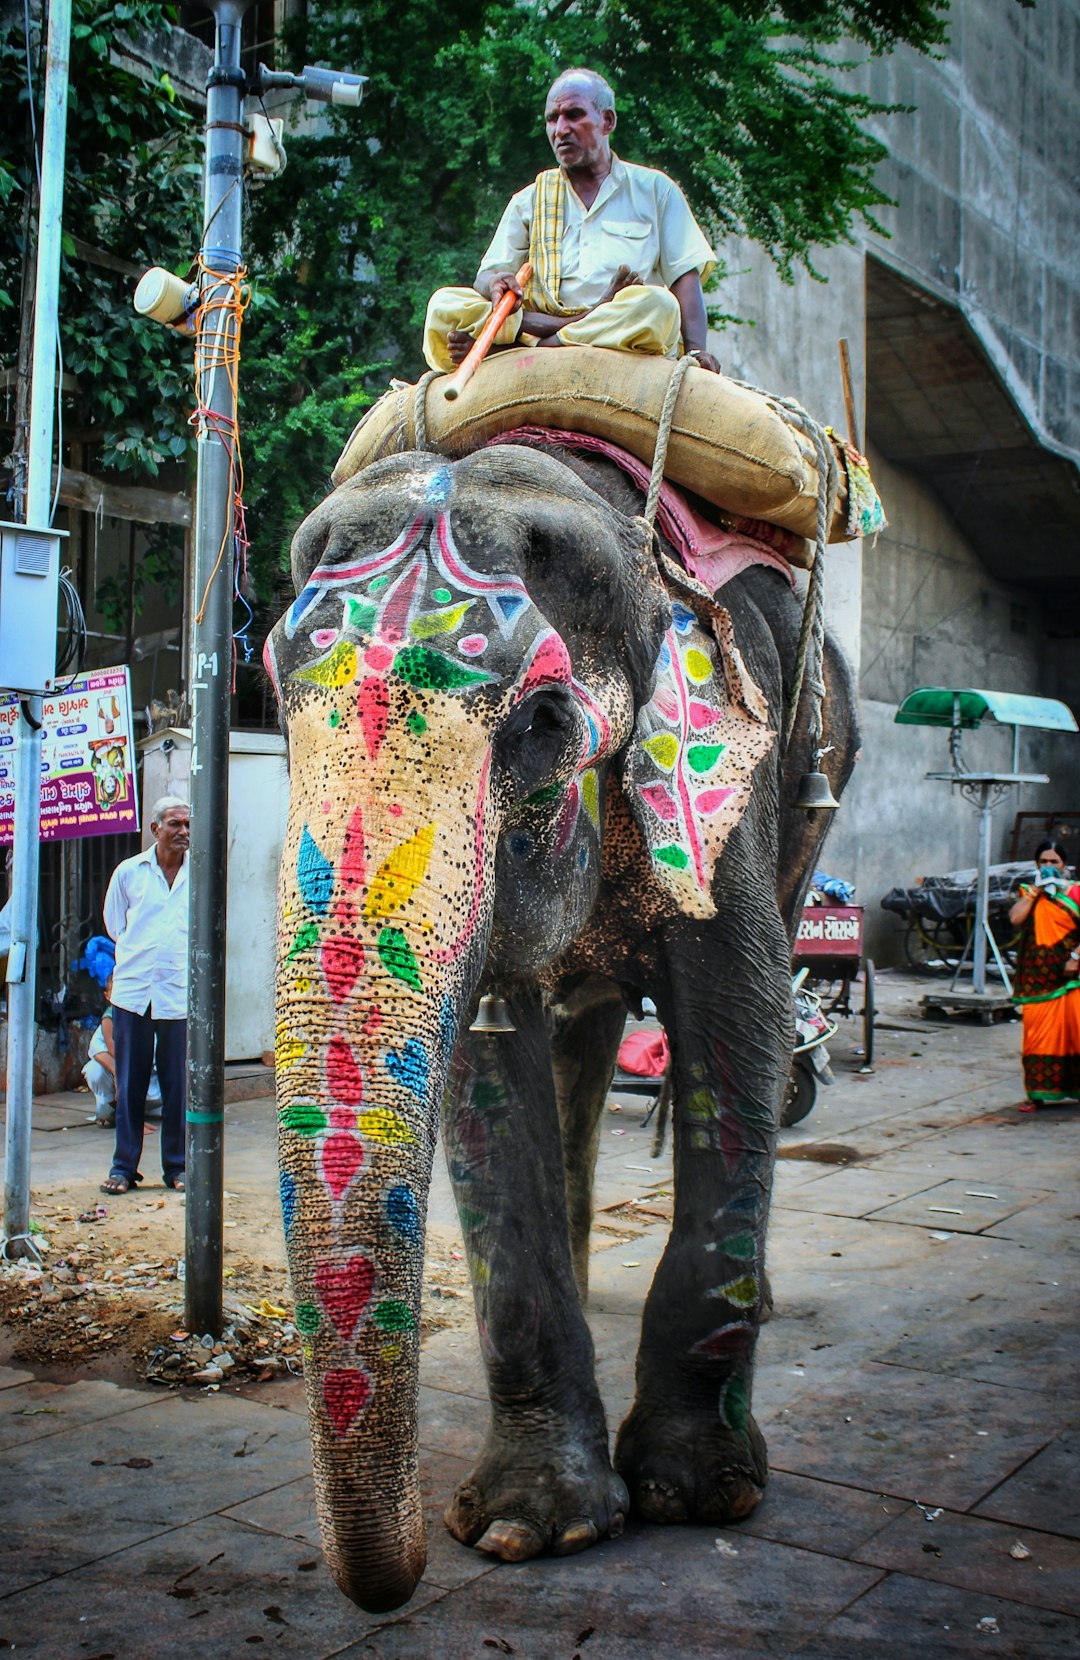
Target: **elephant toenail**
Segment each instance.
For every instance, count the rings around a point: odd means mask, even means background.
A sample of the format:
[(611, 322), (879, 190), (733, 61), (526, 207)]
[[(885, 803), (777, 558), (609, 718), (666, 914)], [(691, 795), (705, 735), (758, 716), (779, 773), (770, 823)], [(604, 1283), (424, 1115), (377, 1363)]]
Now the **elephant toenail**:
[(570, 1555), (585, 1549), (597, 1541), (599, 1535), (595, 1525), (589, 1518), (579, 1518), (565, 1528), (553, 1544), (553, 1555)]
[(608, 1532), (609, 1538), (614, 1539), (620, 1538), (624, 1532), (625, 1524), (625, 1517), (623, 1513), (617, 1512), (613, 1516), (609, 1525)]
[(524, 1561), (538, 1554), (543, 1543), (534, 1530), (526, 1525), (500, 1519), (492, 1523), (473, 1548), (479, 1551), (496, 1556), (505, 1561)]

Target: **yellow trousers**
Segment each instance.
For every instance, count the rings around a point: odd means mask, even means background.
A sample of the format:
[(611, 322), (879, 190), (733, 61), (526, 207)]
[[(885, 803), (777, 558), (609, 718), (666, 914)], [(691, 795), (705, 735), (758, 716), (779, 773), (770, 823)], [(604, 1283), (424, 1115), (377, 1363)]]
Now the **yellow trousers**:
[[(676, 358), (680, 353), (681, 315), (677, 300), (669, 290), (636, 284), (623, 290), (579, 320), (566, 322), (558, 331), (558, 339), (566, 344), (597, 346)], [(449, 373), (454, 367), (447, 345), (448, 332), (456, 328), (477, 338), (493, 307), (472, 288), (450, 287), (437, 290), (429, 301), (424, 332), (424, 356), (431, 367)], [(502, 325), (493, 342), (501, 346), (517, 342), (523, 317), (519, 310)], [(532, 341), (532, 336), (523, 336), (522, 344)]]

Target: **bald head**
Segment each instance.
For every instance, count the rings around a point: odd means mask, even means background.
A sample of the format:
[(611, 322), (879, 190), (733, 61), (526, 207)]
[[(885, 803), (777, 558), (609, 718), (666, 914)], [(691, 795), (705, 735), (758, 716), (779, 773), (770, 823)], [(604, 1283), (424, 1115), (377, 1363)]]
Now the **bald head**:
[(599, 73), (584, 67), (572, 67), (562, 72), (552, 85), (548, 95), (548, 102), (558, 93), (573, 90), (583, 90), (598, 112), (615, 109), (614, 93), (609, 83)]

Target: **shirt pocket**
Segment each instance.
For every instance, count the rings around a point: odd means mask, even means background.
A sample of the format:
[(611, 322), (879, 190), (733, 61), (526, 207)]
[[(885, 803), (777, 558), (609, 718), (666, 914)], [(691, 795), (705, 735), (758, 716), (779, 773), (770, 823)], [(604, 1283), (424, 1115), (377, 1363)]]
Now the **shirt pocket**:
[(648, 282), (657, 258), (658, 244), (655, 227), (647, 220), (612, 220), (602, 221), (601, 255), (604, 267), (612, 275), (620, 264), (625, 264), (638, 273), (643, 282)]
[(652, 227), (648, 221), (634, 220), (604, 220), (601, 227), (605, 233), (621, 238), (636, 240), (643, 240), (648, 236)]

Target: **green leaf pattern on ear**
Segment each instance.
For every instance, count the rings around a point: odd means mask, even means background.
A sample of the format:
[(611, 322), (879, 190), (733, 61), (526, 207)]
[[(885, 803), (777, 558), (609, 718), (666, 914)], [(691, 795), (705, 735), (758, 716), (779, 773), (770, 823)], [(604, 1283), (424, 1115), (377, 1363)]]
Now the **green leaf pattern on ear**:
[(727, 643), (728, 663), (719, 645), (684, 603), (673, 604), (673, 620), (659, 651), (654, 694), (639, 713), (624, 767), (624, 789), (649, 851), (654, 877), (683, 914), (705, 917), (714, 914), (711, 887), (716, 863), (749, 798), (754, 769), (771, 746), (775, 735), (762, 718), (765, 711), (760, 692), (748, 675), (731, 637)]

